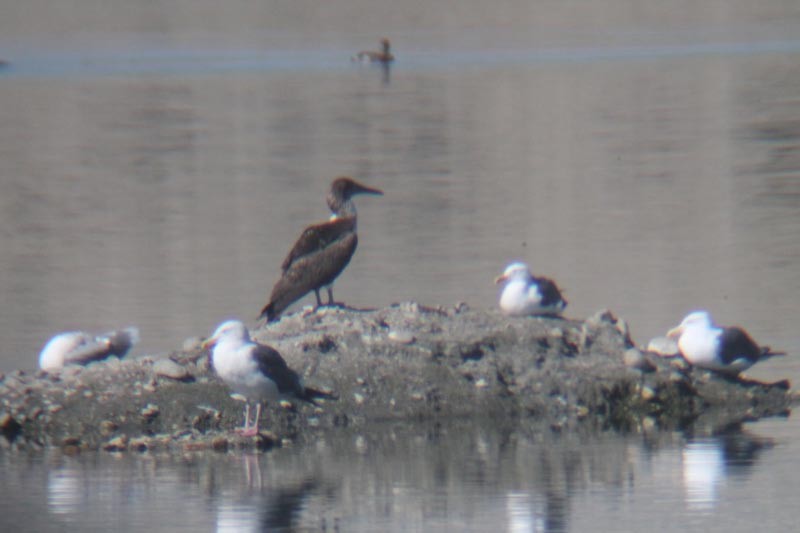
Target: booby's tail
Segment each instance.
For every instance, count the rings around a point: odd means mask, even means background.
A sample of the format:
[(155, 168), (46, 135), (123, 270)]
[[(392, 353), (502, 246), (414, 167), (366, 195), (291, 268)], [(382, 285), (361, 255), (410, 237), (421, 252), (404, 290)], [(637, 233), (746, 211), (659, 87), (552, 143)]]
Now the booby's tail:
[(274, 307), (274, 303), (270, 302), (262, 309), (260, 314), (258, 320), (264, 319), (268, 322), (276, 321), (278, 313), (275, 312)]

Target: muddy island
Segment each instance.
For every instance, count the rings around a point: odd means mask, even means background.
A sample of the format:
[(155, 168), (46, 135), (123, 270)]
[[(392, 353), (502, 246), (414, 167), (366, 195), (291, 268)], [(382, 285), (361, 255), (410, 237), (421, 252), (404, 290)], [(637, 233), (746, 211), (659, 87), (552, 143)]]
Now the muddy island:
[(786, 380), (768, 385), (743, 378), (729, 378), (688, 366), (680, 357), (667, 358), (643, 351), (632, 342), (625, 322), (604, 310), (585, 320), (538, 317), (510, 318), (492, 310), (474, 310), (463, 304), (452, 307), (426, 308), (412, 302), (370, 311), (322, 308), (315, 312), (304, 310), (252, 331), (254, 340), (274, 346), (309, 386), (324, 394), (314, 404), (298, 401), (265, 405), (261, 435), (244, 438), (233, 432), (243, 421), (242, 403), (230, 397), (228, 388), (216, 377), (198, 340), (167, 356), (115, 359), (49, 372), (12, 372), (0, 377), (0, 448), (38, 448), (56, 445), (68, 451), (93, 450), (122, 451), (265, 448), (290, 441), (304, 443), (313, 441), (318, 432), (339, 428), (359, 428), (386, 421), (412, 423), (471, 417), (561, 431), (581, 426), (632, 431), (655, 427), (678, 430), (702, 421), (718, 426), (783, 414), (799, 399)]

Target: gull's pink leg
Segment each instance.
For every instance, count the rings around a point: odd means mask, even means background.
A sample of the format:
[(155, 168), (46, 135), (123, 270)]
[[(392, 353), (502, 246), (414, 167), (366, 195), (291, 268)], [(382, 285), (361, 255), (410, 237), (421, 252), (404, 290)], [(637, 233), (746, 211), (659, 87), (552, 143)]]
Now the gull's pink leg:
[(256, 414), (255, 419), (253, 425), (248, 428), (245, 428), (241, 433), (242, 436), (249, 437), (258, 435), (259, 431), (258, 427), (259, 425), (259, 420), (261, 412), (261, 403), (259, 402), (256, 407)]
[(236, 430), (236, 432), (244, 435), (245, 434), (249, 431), (249, 402), (246, 403), (245, 412), (245, 418), (243, 427)]

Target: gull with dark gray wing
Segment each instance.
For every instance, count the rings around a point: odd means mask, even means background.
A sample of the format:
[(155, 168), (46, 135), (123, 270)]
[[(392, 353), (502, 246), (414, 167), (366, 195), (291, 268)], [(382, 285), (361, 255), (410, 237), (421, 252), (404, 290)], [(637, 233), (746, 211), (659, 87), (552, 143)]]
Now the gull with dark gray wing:
[[(246, 398), (245, 419), (244, 425), (238, 432), (245, 436), (253, 436), (259, 433), (258, 428), (262, 402), (278, 400), (281, 396), (294, 397), (308, 401), (312, 401), (299, 375), (289, 367), (278, 351), (269, 346), (253, 342), (245, 325), (239, 320), (230, 320), (221, 324), (210, 338), (203, 343), (203, 348), (212, 347), (211, 360), (214, 370), (233, 391)], [(256, 402), (256, 416), (251, 426), (249, 418), (250, 402)]]
[(503, 273), (495, 279), (495, 283), (503, 285), (499, 302), (499, 306), (502, 312), (511, 316), (521, 316), (544, 315), (556, 316), (561, 314), (567, 304), (555, 282), (548, 278), (532, 275), (527, 264), (520, 262), (513, 262), (507, 266)]
[(668, 332), (668, 337), (677, 339), (680, 353), (692, 365), (735, 376), (758, 362), (777, 355), (786, 355), (782, 352), (774, 352), (768, 347), (763, 347), (757, 344), (746, 331), (739, 327), (717, 327), (707, 311), (695, 311), (686, 316), (679, 325)]

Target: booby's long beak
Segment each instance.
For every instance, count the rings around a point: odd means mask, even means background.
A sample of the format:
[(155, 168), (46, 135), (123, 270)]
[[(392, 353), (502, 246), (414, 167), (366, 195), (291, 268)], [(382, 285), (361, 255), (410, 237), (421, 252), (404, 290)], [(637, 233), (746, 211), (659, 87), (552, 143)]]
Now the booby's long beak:
[(667, 332), (667, 337), (672, 339), (676, 339), (680, 337), (684, 330), (684, 329), (683, 325), (680, 325), (676, 327), (671, 329)]
[(364, 185), (357, 182), (353, 182), (353, 188), (350, 196), (357, 194), (384, 195), (383, 191), (375, 188), (368, 187)]
[(497, 276), (494, 281), (496, 285), (503, 282), (507, 280), (507, 276), (506, 276), (504, 274)]

